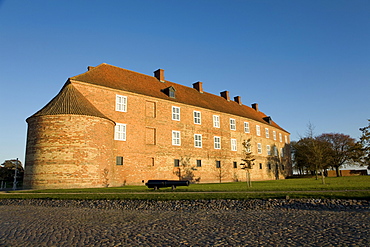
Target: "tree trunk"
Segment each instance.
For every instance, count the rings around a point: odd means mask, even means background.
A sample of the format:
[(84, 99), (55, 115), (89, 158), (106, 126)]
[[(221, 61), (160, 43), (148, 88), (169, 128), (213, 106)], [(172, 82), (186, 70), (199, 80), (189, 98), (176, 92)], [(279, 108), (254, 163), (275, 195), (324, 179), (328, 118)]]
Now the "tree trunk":
[(250, 173), (248, 169), (247, 170), (246, 177), (247, 187), (252, 187), (250, 176)]
[(322, 184), (325, 184), (325, 179), (324, 170), (322, 170), (321, 174), (322, 172)]
[(335, 166), (336, 174), (337, 177), (340, 177), (341, 175), (339, 170), (339, 166)]

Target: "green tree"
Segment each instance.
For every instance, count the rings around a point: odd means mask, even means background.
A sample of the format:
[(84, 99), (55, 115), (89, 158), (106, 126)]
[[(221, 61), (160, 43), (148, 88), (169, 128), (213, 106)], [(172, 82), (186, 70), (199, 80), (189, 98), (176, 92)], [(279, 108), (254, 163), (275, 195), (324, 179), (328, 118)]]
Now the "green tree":
[(369, 124), (366, 127), (360, 128), (360, 131), (362, 131), (362, 135), (360, 138), (360, 142), (358, 143), (361, 143), (363, 152), (362, 160), (362, 164), (367, 166), (368, 169), (370, 169), (370, 119), (368, 119)]

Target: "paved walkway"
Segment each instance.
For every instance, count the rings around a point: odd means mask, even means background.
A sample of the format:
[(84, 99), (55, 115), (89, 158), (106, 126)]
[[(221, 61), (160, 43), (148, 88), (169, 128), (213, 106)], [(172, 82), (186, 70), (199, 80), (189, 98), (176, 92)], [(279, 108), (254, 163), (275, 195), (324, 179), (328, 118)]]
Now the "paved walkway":
[[(256, 200), (248, 203), (255, 208), (261, 208), (257, 210), (238, 208), (244, 205), (234, 201), (221, 202), (217, 201), (194, 202), (184, 206), (181, 202), (153, 202), (144, 204), (133, 201), (128, 207), (120, 207), (120, 201), (94, 201), (75, 203), (52, 201), (50, 205), (43, 203), (23, 203), (19, 199), (9, 203), (0, 203), (0, 246), (248, 246), (370, 246), (370, 213), (368, 202), (366, 207), (351, 201), (354, 206), (342, 206), (347, 204), (338, 204), (332, 209), (318, 201), (319, 207), (313, 205), (305, 207), (306, 202), (286, 207), (277, 200), (270, 202)], [(183, 208), (178, 211), (177, 207)], [(262, 203), (261, 207), (257, 206)]]

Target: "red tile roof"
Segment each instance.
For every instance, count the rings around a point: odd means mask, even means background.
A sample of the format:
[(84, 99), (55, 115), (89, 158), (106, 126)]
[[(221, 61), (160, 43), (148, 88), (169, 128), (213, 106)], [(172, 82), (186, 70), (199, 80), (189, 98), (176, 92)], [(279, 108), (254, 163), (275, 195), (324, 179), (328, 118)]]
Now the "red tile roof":
[(71, 83), (67, 82), (57, 95), (45, 106), (40, 110), (31, 116), (30, 118), (33, 117), (49, 115), (62, 115), (66, 114), (79, 115), (93, 116), (107, 119), (112, 121), (98, 110), (95, 106), (82, 95)]
[[(263, 119), (268, 116), (245, 105), (240, 105), (236, 102), (231, 100), (229, 101), (222, 97), (205, 92), (201, 93), (195, 89), (168, 81), (160, 82), (156, 77), (146, 75), (114, 66), (103, 63), (97, 66), (82, 74), (70, 78), (70, 80), (74, 80), (115, 89), (141, 94), (171, 101), (195, 106), (226, 113), (251, 119), (258, 121), (267, 124), (269, 123)], [(171, 86), (176, 89), (175, 98), (168, 97), (163, 90)], [(272, 120), (270, 125), (285, 131)]]

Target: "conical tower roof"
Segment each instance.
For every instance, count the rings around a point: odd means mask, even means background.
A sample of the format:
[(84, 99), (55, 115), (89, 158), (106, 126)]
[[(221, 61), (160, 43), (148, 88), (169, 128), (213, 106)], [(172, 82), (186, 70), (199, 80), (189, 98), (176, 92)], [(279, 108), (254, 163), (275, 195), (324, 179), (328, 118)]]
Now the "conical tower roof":
[(30, 118), (34, 117), (50, 115), (82, 115), (98, 117), (107, 119), (113, 121), (107, 117), (103, 114), (89, 101), (68, 81), (67, 82), (58, 94), (45, 106), (40, 110), (30, 117)]

